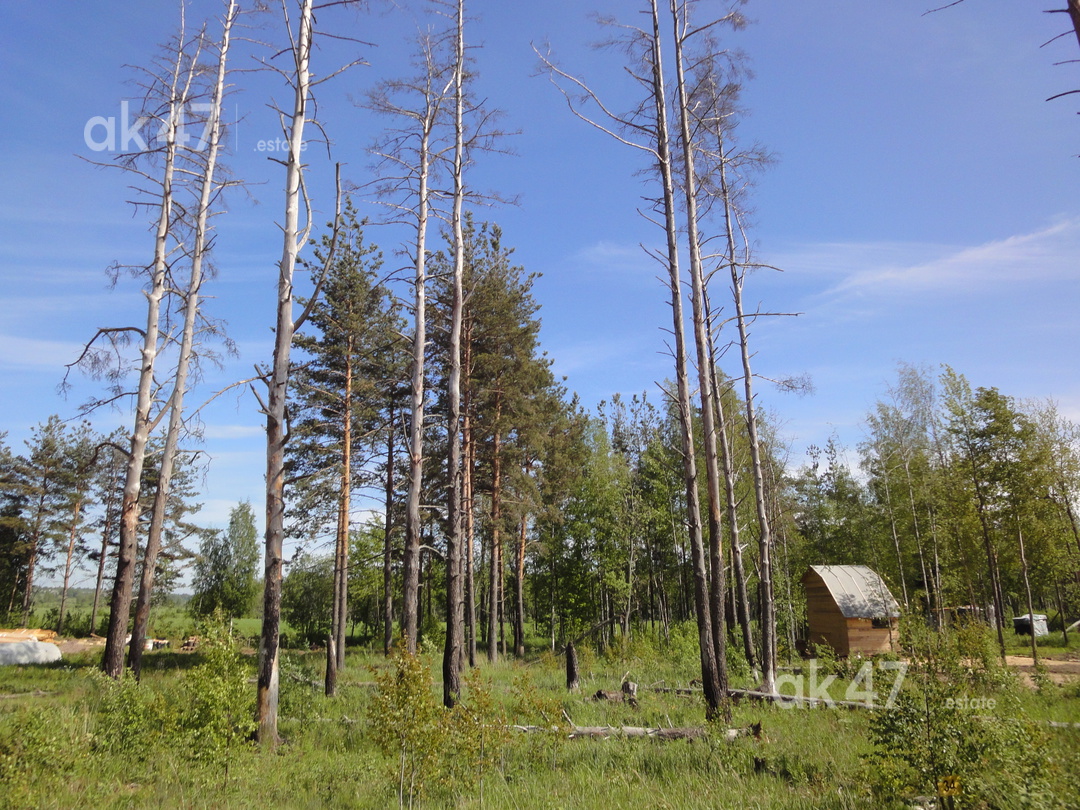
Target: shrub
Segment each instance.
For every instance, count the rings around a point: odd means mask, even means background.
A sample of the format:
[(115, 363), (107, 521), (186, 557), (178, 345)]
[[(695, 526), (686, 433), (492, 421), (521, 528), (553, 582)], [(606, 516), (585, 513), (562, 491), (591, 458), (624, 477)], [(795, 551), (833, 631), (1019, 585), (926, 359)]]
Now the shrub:
[(865, 757), (870, 785), (879, 799), (955, 793), (961, 797), (957, 806), (999, 807), (1032, 806), (1031, 797), (1047, 795), (1037, 753), (1045, 737), (1037, 727), (1016, 717), (1015, 681), (999, 664), (989, 629), (971, 625), (954, 632), (938, 632), (914, 624), (907, 629), (906, 640), (910, 660), (907, 680), (892, 709), (875, 711), (870, 722), (870, 736), (875, 750)]
[(47, 713), (27, 707), (4, 716), (0, 722), (0, 785), (5, 786), (0, 792), (7, 793), (9, 798), (19, 789), (26, 786), (39, 774), (64, 775), (73, 768), (82, 751), (86, 749), (88, 741), (81, 729), (84, 725), (74, 721), (71, 717), (58, 717), (55, 710)]
[(173, 748), (189, 759), (227, 766), (232, 750), (249, 738), (254, 730), (254, 692), (247, 683), (250, 667), (222, 622), (208, 622), (200, 627), (200, 663), (168, 686), (138, 682), (129, 676), (116, 681), (100, 674), (103, 692), (97, 712), (94, 743), (97, 750), (140, 760), (150, 758), (159, 747)]
[(390, 668), (376, 673), (378, 689), (369, 707), (369, 715), (374, 741), (385, 756), (392, 758), (392, 779), (396, 783), (399, 806), (411, 805), (421, 797), (428, 786), (427, 779), (434, 775), (440, 751), (445, 741), (445, 728), (441, 722), (442, 709), (434, 696), (432, 676), (419, 656), (399, 647), (392, 656)]
[(182, 679), (182, 700), (185, 707), (178, 722), (182, 740), (194, 757), (225, 765), (232, 749), (248, 740), (255, 731), (255, 692), (247, 683), (252, 666), (241, 654), (237, 643), (220, 618), (200, 626), (200, 649), (204, 660)]

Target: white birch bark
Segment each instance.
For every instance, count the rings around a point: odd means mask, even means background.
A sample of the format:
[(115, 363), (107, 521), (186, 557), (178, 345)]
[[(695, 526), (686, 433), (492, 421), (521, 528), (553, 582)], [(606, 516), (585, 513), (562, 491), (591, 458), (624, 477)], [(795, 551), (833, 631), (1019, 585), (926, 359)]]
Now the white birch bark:
[(453, 253), (451, 322), (449, 340), (448, 409), (448, 486), (447, 490), (449, 533), (447, 540), (446, 607), (447, 622), (443, 666), (443, 703), (448, 708), (453, 708), (461, 692), (460, 676), (462, 667), (464, 623), (462, 546), (461, 395), (464, 241), (462, 221), (464, 196), (464, 123), (465, 89), (464, 0), (457, 0), (454, 75), (454, 144), (452, 174), (453, 190), (451, 221)]

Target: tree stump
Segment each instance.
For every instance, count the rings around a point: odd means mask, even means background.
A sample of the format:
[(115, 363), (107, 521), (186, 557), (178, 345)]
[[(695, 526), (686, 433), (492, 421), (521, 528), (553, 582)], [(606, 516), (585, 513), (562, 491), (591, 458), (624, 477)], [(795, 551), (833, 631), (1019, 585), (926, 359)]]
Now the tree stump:
[(580, 685), (577, 654), (573, 641), (571, 641), (567, 644), (566, 651), (566, 686), (569, 691), (574, 692), (578, 691)]

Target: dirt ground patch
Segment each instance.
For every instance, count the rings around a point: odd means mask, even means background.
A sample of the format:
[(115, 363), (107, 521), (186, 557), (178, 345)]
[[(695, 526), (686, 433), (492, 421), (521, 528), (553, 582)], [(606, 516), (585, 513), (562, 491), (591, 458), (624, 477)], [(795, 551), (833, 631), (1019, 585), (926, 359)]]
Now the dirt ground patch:
[(91, 650), (103, 649), (106, 641), (104, 637), (92, 636), (88, 638), (68, 639), (55, 639), (54, 642), (60, 649), (63, 655), (76, 654)]
[[(1080, 679), (1080, 660), (1051, 658), (1040, 658), (1040, 662), (1052, 682), (1059, 685), (1065, 684)], [(1031, 657), (1023, 656), (1007, 655), (1006, 664), (1017, 671), (1026, 685), (1033, 687), (1034, 661)]]

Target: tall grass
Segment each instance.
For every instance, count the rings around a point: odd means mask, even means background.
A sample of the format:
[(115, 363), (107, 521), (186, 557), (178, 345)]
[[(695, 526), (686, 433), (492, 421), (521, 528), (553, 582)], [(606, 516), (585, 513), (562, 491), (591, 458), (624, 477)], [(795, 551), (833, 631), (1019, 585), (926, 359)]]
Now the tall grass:
[[(400, 780), (400, 751), (386, 734), (399, 704), (382, 700), (410, 677), (410, 706), (424, 702), (435, 711), (414, 715), (431, 728), (423, 790), (412, 793), (413, 806), (469, 808), (838, 808), (906, 806), (900, 795), (883, 794), (871, 759), (873, 711), (785, 708), (744, 702), (734, 706), (733, 728), (762, 724), (763, 736), (727, 740), (721, 728), (693, 741), (568, 739), (568, 725), (703, 727), (704, 705), (699, 697), (652, 690), (648, 687), (685, 687), (696, 674), (696, 657), (677, 645), (665, 649), (646, 642), (618, 642), (601, 655), (583, 650), (580, 693), (566, 693), (562, 659), (549, 652), (481, 668), (468, 682), (458, 716), (438, 708), (440, 660), (425, 654), (403, 675), (400, 663), (368, 650), (350, 649), (333, 700), (321, 694), (323, 654), (291, 650), (282, 660), (281, 731), (286, 740), (276, 753), (262, 752), (244, 741), (254, 688), (249, 682), (252, 660), (234, 643), (192, 654), (149, 652), (141, 684), (114, 685), (97, 676), (95, 658), (70, 659), (56, 666), (0, 668), (0, 806), (15, 808), (386, 808), (409, 802)], [(1066, 803), (1074, 793), (1068, 774), (1080, 767), (1080, 738), (1075, 730), (1046, 728), (1043, 743), (1051, 794), (1031, 797), (1053, 807), (1055, 788)], [(1018, 697), (1001, 708), (1035, 720), (1072, 719), (1080, 715), (1080, 688), (1056, 688), (1040, 692), (1010, 687)], [(639, 684), (638, 705), (591, 699), (597, 689), (617, 690), (625, 675)], [(1016, 794), (1002, 795), (1000, 806), (1025, 806)], [(850, 680), (834, 681), (833, 695), (840, 698)], [(407, 744), (424, 747), (424, 735), (413, 735)], [(539, 727), (526, 733), (515, 725)]]

